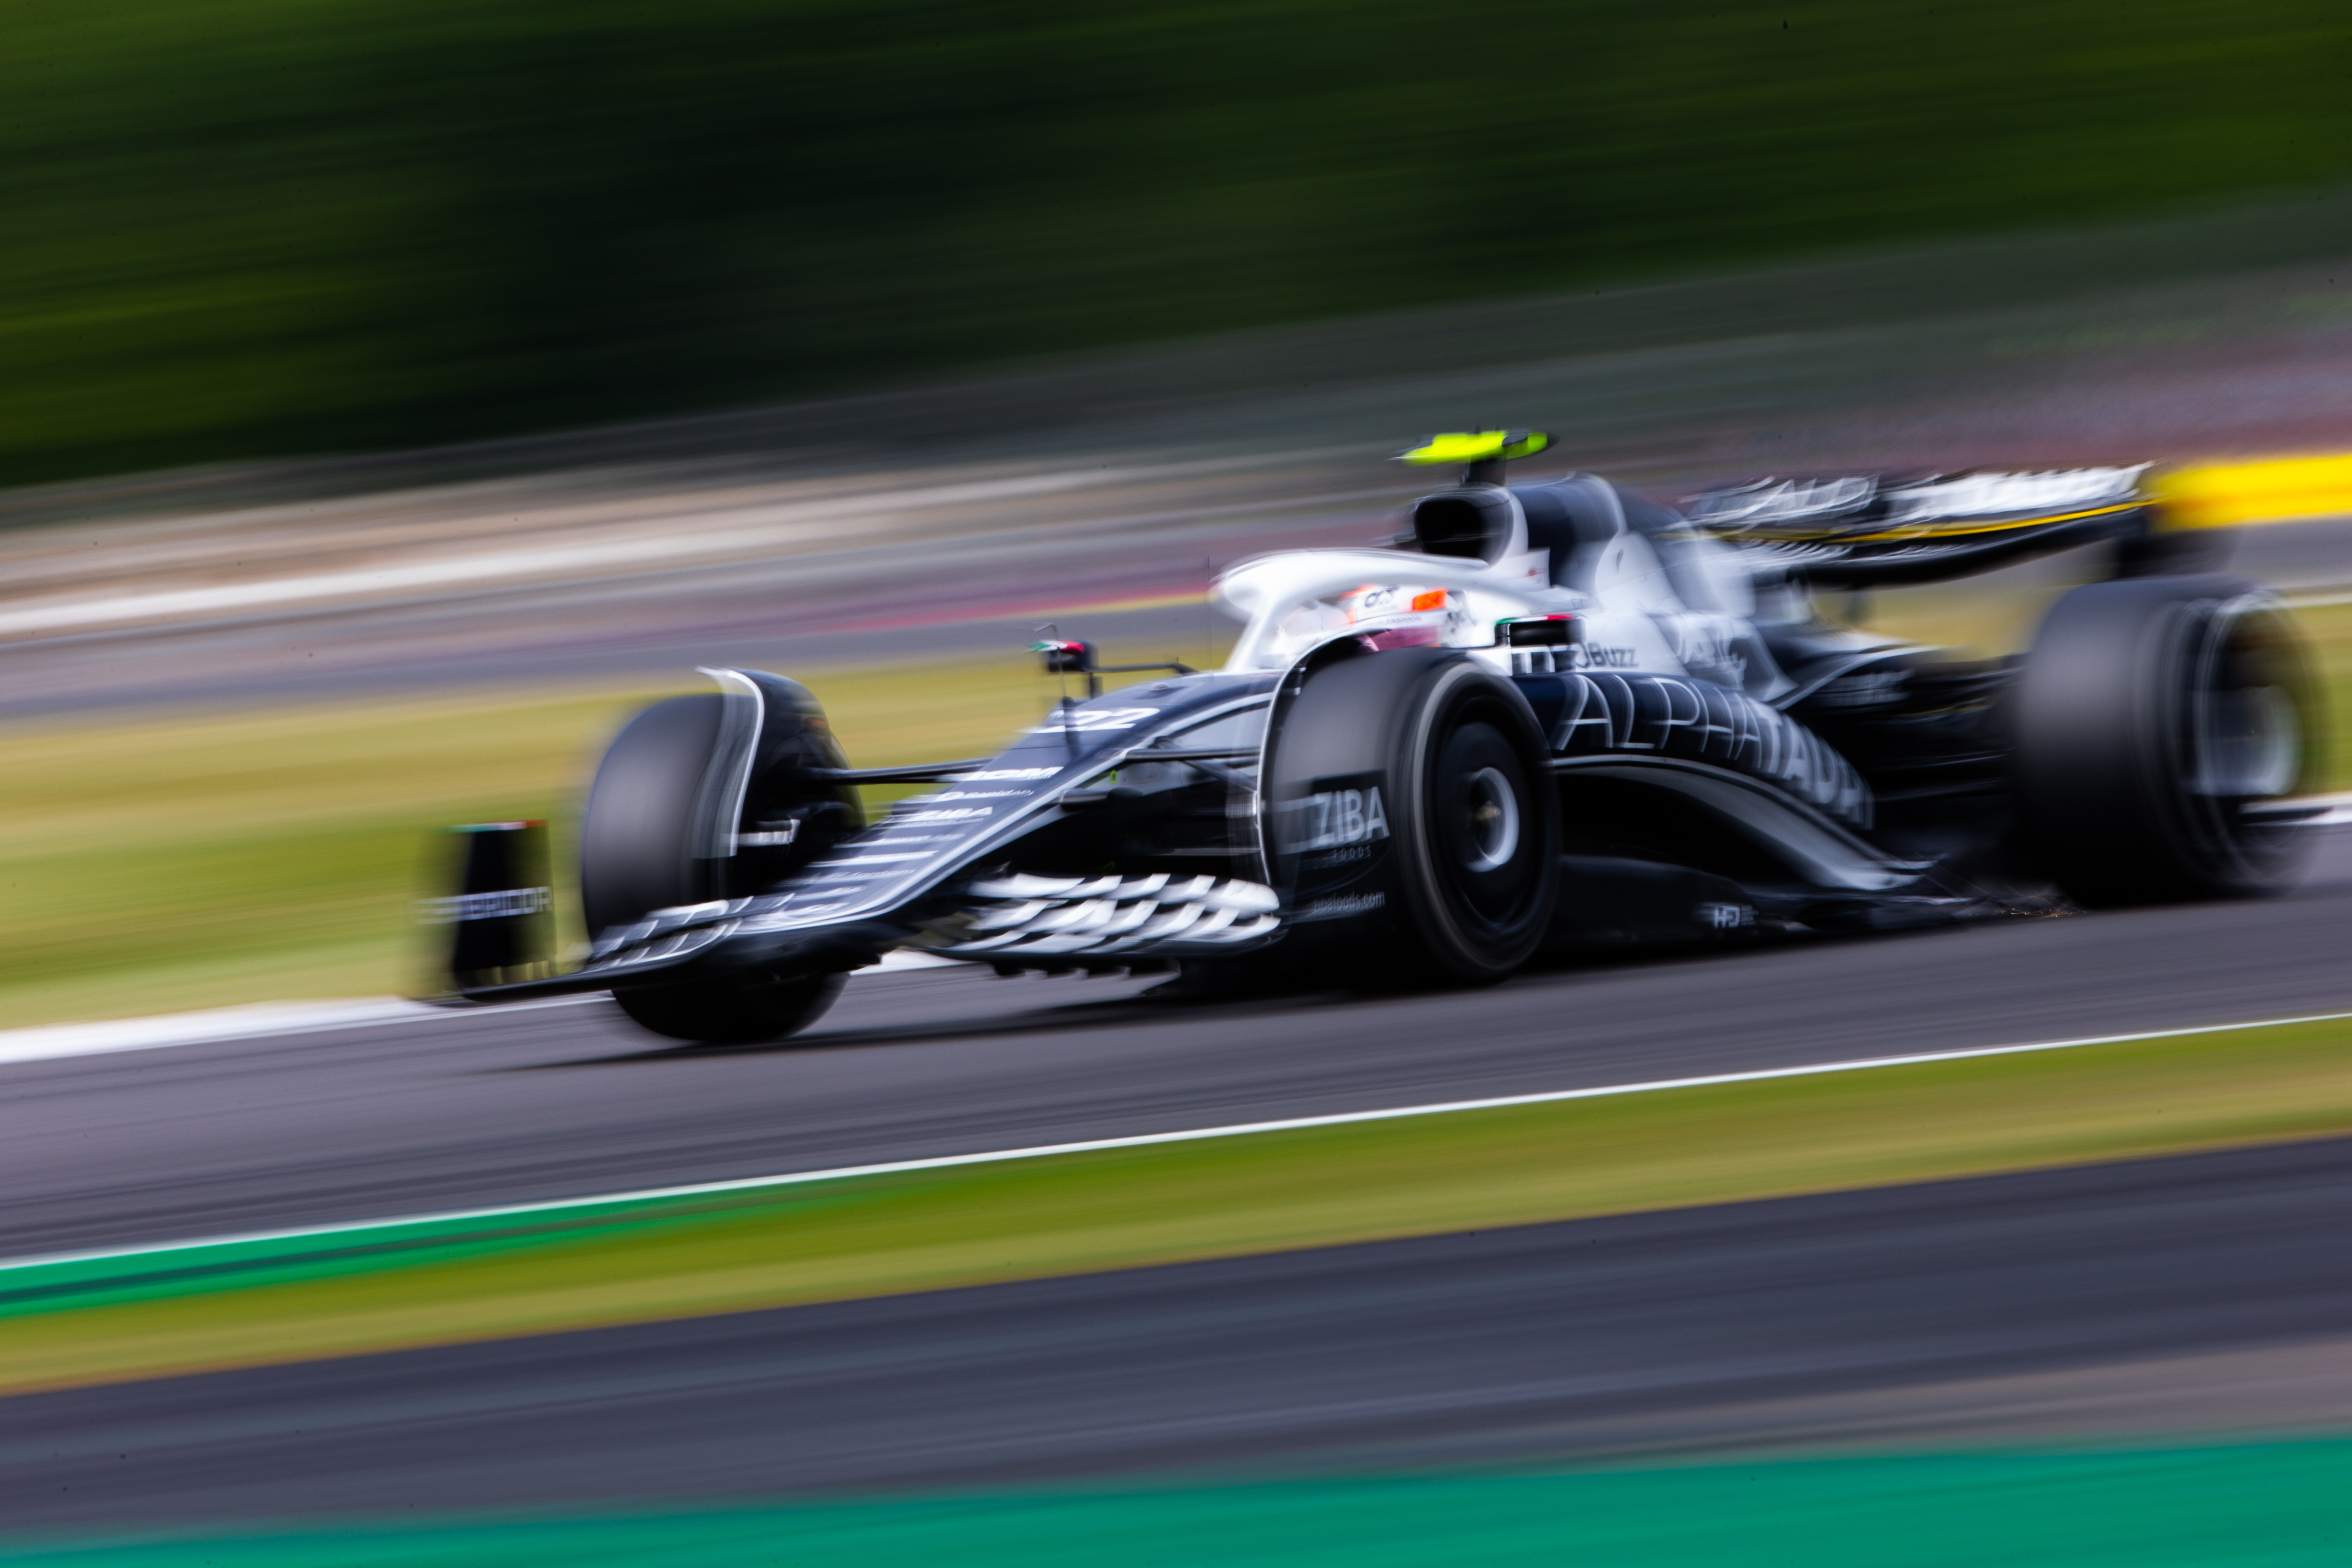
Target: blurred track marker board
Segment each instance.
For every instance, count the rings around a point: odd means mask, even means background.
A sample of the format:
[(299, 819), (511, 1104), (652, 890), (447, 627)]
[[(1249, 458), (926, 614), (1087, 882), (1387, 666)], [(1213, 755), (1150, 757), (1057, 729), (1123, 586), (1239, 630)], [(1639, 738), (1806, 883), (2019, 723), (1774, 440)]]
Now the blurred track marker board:
[(2162, 475), (2155, 482), (2156, 498), (2164, 509), (2166, 527), (2184, 529), (2300, 521), (2352, 513), (2352, 455), (2330, 455), (2182, 468)]

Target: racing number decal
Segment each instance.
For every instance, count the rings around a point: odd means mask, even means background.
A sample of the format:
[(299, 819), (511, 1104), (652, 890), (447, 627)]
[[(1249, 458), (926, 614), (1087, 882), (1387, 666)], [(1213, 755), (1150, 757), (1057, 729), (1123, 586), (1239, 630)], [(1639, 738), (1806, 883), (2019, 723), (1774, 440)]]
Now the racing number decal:
[(1045, 721), (1031, 730), (1031, 733), (1050, 733), (1068, 731), (1092, 732), (1126, 730), (1158, 716), (1160, 710), (1150, 708), (1126, 708), (1122, 709), (1065, 709), (1049, 715)]

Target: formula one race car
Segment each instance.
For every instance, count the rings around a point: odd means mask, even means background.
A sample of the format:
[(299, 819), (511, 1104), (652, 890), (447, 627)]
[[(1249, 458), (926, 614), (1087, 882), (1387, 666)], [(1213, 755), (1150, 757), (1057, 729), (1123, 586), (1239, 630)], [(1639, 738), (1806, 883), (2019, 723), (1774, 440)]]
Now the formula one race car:
[[(1503, 466), (1547, 447), (1545, 436), (1442, 436), (1405, 458), (1465, 467), (1459, 483), (1422, 499), (1390, 547), (1278, 552), (1224, 572), (1213, 596), (1245, 625), (1224, 669), (1127, 667), (1159, 678), (1108, 692), (1086, 643), (1042, 644), (1047, 666), (1087, 686), (997, 757), (892, 769), (850, 768), (808, 690), (772, 673), (708, 669), (719, 691), (656, 702), (621, 731), (594, 777), (580, 839), (589, 960), (568, 975), (468, 990), (479, 1001), (605, 989), (643, 1026), (681, 1039), (740, 1044), (782, 1037), (819, 1016), (848, 973), (900, 946), (1012, 972), (1184, 970), (1206, 985), (1259, 973), (1370, 985), (1492, 982), (1549, 952), (1913, 925), (2018, 910), (2263, 893), (2291, 879), (2315, 806), (2298, 803), (2316, 735), (2313, 678), (2282, 605), (2250, 581), (2182, 572), (2199, 540), (2167, 529), (2137, 469), (1764, 481), (1702, 494), (1678, 511), (1586, 474), (1507, 485)], [(1947, 578), (2045, 552), (2094, 543), (2109, 548), (2115, 574), (2060, 598), (2025, 657), (1973, 663), (1822, 620), (1811, 591)], [(855, 785), (936, 782), (868, 823)]]

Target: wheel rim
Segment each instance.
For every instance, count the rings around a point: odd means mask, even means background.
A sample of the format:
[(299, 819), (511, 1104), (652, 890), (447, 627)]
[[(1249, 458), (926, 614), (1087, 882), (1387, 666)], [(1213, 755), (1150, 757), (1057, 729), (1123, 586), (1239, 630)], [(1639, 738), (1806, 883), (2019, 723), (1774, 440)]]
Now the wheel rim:
[(1518, 919), (1538, 879), (1531, 834), (1534, 822), (1524, 767), (1501, 732), (1481, 718), (1472, 718), (1453, 729), (1443, 741), (1431, 784), (1436, 870), (1457, 915), (1474, 927), (1500, 930)]
[(1467, 781), (1465, 842), (1466, 868), (1475, 875), (1491, 872), (1507, 866), (1517, 850), (1520, 829), (1520, 811), (1516, 790), (1498, 770), (1491, 766), (1479, 768)]
[(2304, 763), (2304, 734), (2295, 697), (2285, 684), (2294, 674), (2273, 627), (2261, 610), (2232, 604), (2222, 607), (2200, 658), (2190, 698), (2189, 793), (2224, 801), (2257, 801), (2286, 795), (2294, 788)]
[(2268, 685), (2222, 689), (2202, 693), (2198, 736), (2199, 765), (2191, 789), (2196, 795), (2256, 801), (2286, 795), (2301, 768), (2301, 733), (2293, 701), (2279, 687)]
[(2286, 831), (2248, 816), (2246, 809), (2290, 794), (2298, 787), (2307, 762), (2301, 669), (2291, 634), (2283, 629), (2267, 604), (2252, 598), (2213, 606), (2208, 612), (2182, 716), (2179, 799), (2189, 830), (2214, 871), (2225, 878), (2259, 876), (2288, 847)]

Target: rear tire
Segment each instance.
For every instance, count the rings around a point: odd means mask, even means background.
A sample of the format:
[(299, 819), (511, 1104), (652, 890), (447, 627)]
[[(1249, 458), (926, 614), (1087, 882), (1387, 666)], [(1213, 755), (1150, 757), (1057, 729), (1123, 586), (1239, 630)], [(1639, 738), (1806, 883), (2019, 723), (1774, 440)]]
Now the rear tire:
[[(585, 924), (592, 934), (635, 923), (652, 910), (729, 897), (726, 862), (694, 856), (695, 813), (720, 727), (724, 699), (715, 694), (680, 697), (656, 703), (633, 718), (606, 751), (591, 788), (581, 837), (581, 887)], [(722, 975), (666, 984), (614, 988), (614, 999), (635, 1022), (656, 1033), (685, 1041), (729, 1045), (761, 1044), (786, 1037), (821, 1017), (840, 992), (843, 976), (822, 973)]]
[(2249, 816), (2247, 807), (2300, 791), (2311, 772), (2316, 691), (2297, 634), (2276, 602), (2245, 579), (2206, 576), (2136, 578), (2075, 588), (2054, 605), (2038, 633), (2018, 694), (2014, 784), (2021, 830), (2034, 856), (2077, 903), (2107, 906), (2275, 892), (2294, 879), (2309, 836)]

